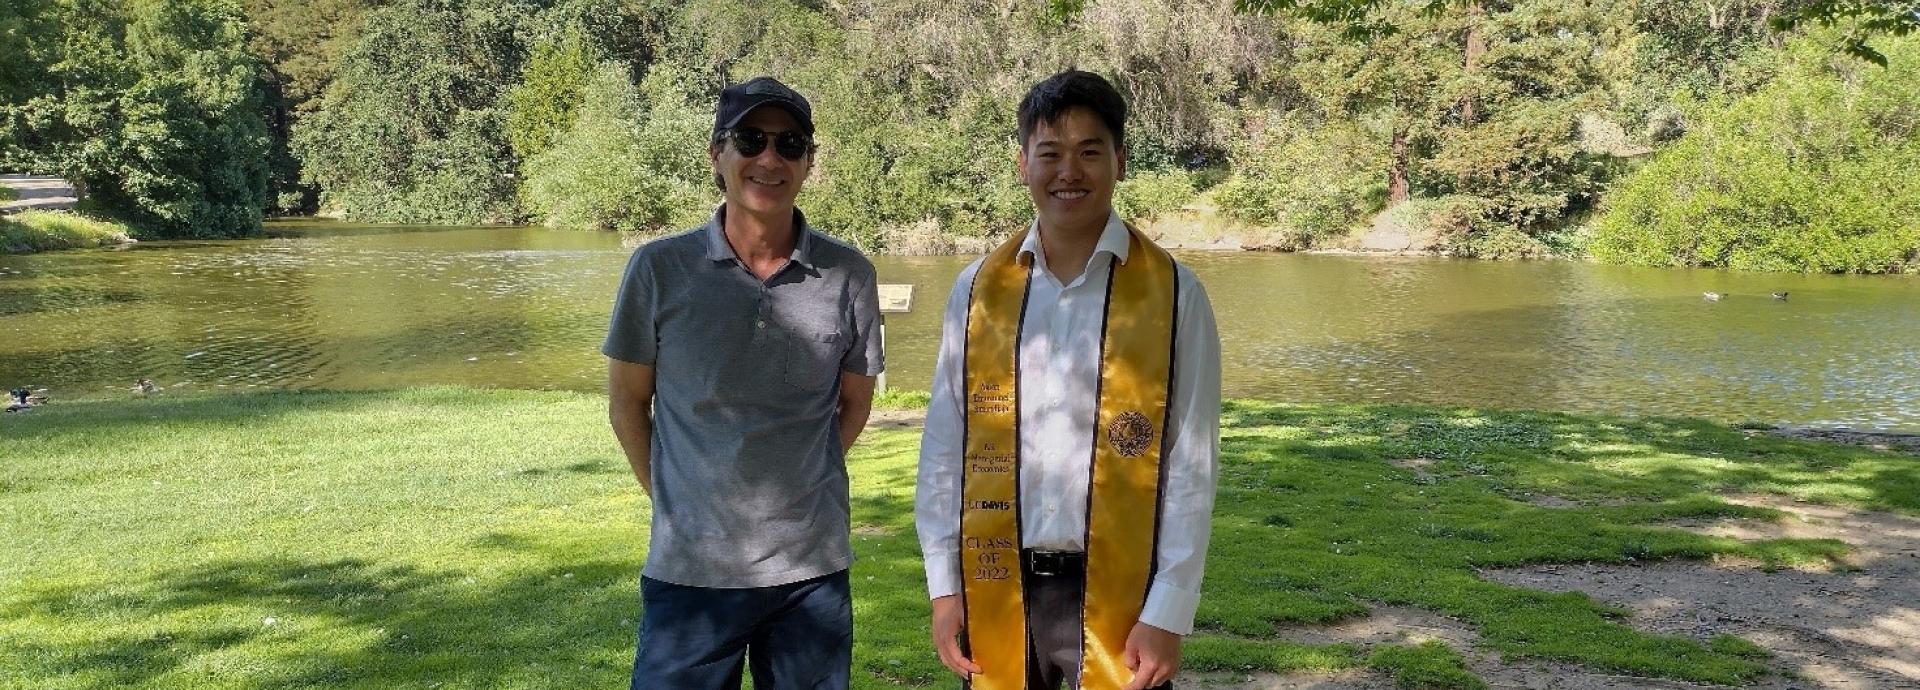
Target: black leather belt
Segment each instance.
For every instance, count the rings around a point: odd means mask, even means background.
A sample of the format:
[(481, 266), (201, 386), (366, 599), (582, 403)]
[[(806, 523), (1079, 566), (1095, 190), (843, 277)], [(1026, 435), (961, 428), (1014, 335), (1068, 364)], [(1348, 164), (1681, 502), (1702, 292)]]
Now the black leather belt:
[(1028, 573), (1038, 576), (1080, 575), (1085, 572), (1085, 554), (1081, 552), (1051, 551), (1032, 549), (1026, 549), (1021, 552), (1023, 565)]

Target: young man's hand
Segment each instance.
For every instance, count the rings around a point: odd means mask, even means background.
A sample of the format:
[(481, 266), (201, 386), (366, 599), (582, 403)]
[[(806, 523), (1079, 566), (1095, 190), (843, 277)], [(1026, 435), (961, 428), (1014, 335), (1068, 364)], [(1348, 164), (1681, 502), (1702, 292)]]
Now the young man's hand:
[(1182, 636), (1144, 623), (1136, 623), (1125, 643), (1123, 662), (1136, 673), (1133, 678), (1122, 690), (1144, 690), (1161, 686), (1171, 680), (1180, 668), (1180, 650)]
[(964, 612), (959, 595), (949, 595), (932, 600), (932, 640), (941, 661), (945, 666), (965, 680), (975, 673), (979, 673), (981, 669), (962, 653), (958, 639), (964, 624)]

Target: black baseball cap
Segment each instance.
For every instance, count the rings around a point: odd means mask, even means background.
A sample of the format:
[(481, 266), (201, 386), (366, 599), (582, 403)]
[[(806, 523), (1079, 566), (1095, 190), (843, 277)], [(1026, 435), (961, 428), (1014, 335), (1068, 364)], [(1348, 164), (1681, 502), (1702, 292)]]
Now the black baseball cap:
[(729, 129), (737, 125), (749, 112), (758, 107), (770, 105), (779, 107), (789, 112), (795, 119), (804, 133), (810, 137), (815, 131), (809, 102), (801, 95), (772, 77), (762, 76), (743, 83), (729, 86), (722, 91), (716, 110), (715, 132)]

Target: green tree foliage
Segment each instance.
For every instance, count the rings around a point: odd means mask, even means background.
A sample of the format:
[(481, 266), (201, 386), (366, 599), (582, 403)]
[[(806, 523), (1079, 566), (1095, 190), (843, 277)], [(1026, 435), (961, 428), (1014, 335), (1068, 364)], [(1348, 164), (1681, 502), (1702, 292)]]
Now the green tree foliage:
[(1181, 208), (1194, 198), (1196, 192), (1194, 176), (1186, 170), (1173, 168), (1162, 170), (1152, 170), (1130, 174), (1117, 185), (1113, 199), (1113, 205), (1116, 212), (1124, 218), (1146, 220)]
[[(1665, 147), (1695, 157), (1728, 155), (1730, 137), (1690, 137), (1706, 120), (1729, 117), (1748, 94), (1780, 94), (1813, 58), (1785, 52), (1786, 38), (1829, 23), (1812, 51), (1898, 59), (1916, 20), (1909, 0), (1603, 0), (1568, 4), (1539, 0), (1057, 0), (1053, 2), (730, 0), (12, 0), (0, 15), (0, 168), (68, 173), (95, 203), (154, 233), (220, 235), (251, 231), (260, 215), (321, 209), (361, 220), (460, 223), (527, 220), (572, 227), (663, 229), (699, 219), (716, 199), (703, 155), (713, 99), (726, 84), (769, 73), (806, 93), (815, 105), (820, 156), (801, 202), (815, 224), (871, 250), (933, 251), (981, 247), (1025, 225), (1031, 207), (1014, 174), (1016, 103), (1032, 82), (1069, 66), (1106, 74), (1129, 100), (1129, 176), (1116, 191), (1116, 207), (1132, 219), (1209, 207), (1243, 221), (1287, 227), (1301, 244), (1334, 240), (1383, 210), (1435, 232), (1456, 255), (1524, 256), (1579, 249), (1586, 219), (1629, 161)], [(1825, 221), (1863, 228), (1888, 203), (1834, 210)], [(1896, 265), (1800, 253), (1787, 260), (1818, 268)], [(1858, 130), (1848, 114), (1817, 114), (1805, 131)], [(1868, 154), (1834, 154), (1835, 165), (1886, 165)], [(1871, 73), (1835, 65), (1829, 71), (1864, 85)]]
[(264, 64), (260, 76), (264, 102), (263, 116), (273, 139), (268, 161), (272, 199), (269, 211), (276, 214), (308, 213), (316, 209), (319, 190), (301, 180), (300, 162), (290, 149), (292, 131), (299, 119), (317, 107), (319, 97), (336, 76), (340, 61), (358, 38), (366, 13), (379, 4), (380, 0), (246, 0), (245, 5), (250, 31), (249, 49)]
[(1920, 38), (1882, 40), (1889, 67), (1833, 58), (1831, 49), (1818, 40), (1801, 41), (1780, 74), (1755, 93), (1720, 104), (1683, 138), (1615, 190), (1597, 227), (1592, 252), (1603, 261), (1647, 265), (1715, 266), (1755, 270), (1846, 272), (1913, 272), (1920, 269), (1920, 185), (1912, 171), (1920, 168)]
[(37, 143), (29, 139), (34, 132), (24, 119), (33, 109), (28, 102), (47, 96), (58, 88), (51, 70), (59, 55), (61, 32), (53, 0), (10, 0), (0, 6), (0, 54), (7, 57), (0, 60), (0, 171), (27, 169), (32, 147)]
[(304, 162), (304, 178), (322, 188), (322, 207), (354, 219), (403, 222), (471, 223), (508, 221), (516, 217), (513, 176), (519, 167), (506, 137), (507, 108), (503, 96), (522, 71), (526, 50), (518, 36), (542, 7), (530, 0), (404, 0), (369, 14), (362, 35), (347, 54), (318, 111), (304, 118), (294, 135), (293, 152)]
[(519, 83), (508, 93), (508, 139), (516, 155), (523, 159), (529, 159), (547, 149), (557, 137), (572, 127), (576, 109), (584, 98), (588, 81), (594, 77), (596, 57), (577, 30), (568, 30), (558, 40), (538, 43), (527, 62)]
[(1304, 242), (1341, 233), (1386, 203), (1387, 181), (1378, 172), (1386, 168), (1386, 152), (1366, 130), (1345, 120), (1316, 123), (1276, 118), (1234, 150), (1231, 158), (1234, 175), (1215, 190), (1214, 199), (1223, 214), (1255, 224), (1284, 226), (1301, 234)]
[[(1920, 6), (1912, 0), (1804, 0), (1796, 2), (1732, 0), (1728, 2), (1705, 3), (1707, 12), (1724, 16), (1729, 12), (1737, 14), (1750, 4), (1768, 7), (1763, 18), (1773, 31), (1788, 31), (1806, 24), (1845, 28), (1837, 47), (1849, 54), (1884, 67), (1888, 64), (1884, 56), (1867, 42), (1877, 35), (1906, 36), (1920, 31)], [(1400, 31), (1400, 25), (1377, 14), (1380, 8), (1392, 4), (1387, 0), (1236, 0), (1236, 6), (1244, 11), (1259, 13), (1289, 13), (1312, 21), (1335, 26), (1347, 37), (1364, 40)], [(1428, 15), (1437, 15), (1474, 3), (1455, 0), (1421, 0), (1409, 5)], [(1082, 0), (1050, 0), (1056, 11), (1083, 4)]]
[(238, 7), (222, 0), (105, 2), (100, 0), (73, 0), (39, 8), (27, 55), (55, 61), (42, 67), (27, 66), (19, 71), (46, 70), (32, 97), (6, 104), (6, 154), (20, 166), (63, 174), (85, 193), (90, 207), (129, 222), (145, 237), (232, 237), (257, 232), (267, 191), (264, 160), (268, 144), (255, 77), (260, 65), (246, 50), (245, 25)]
[(1805, 24), (1816, 24), (1827, 27), (1845, 27), (1839, 43), (1846, 53), (1883, 67), (1890, 67), (1890, 59), (1867, 41), (1876, 35), (1907, 36), (1920, 32), (1920, 4), (1912, 0), (1821, 0), (1815, 2), (1797, 3), (1771, 20), (1771, 25), (1778, 30), (1786, 30)]
[(719, 195), (711, 180), (711, 169), (701, 144), (711, 126), (711, 115), (689, 105), (668, 72), (656, 71), (645, 85), (646, 97), (630, 83), (625, 66), (607, 61), (596, 68), (584, 86), (576, 122), (548, 148), (527, 160), (524, 205), (540, 221), (551, 226), (622, 230), (663, 230), (695, 224), (709, 211)]
[[(1244, 220), (1285, 225), (1304, 241), (1343, 233), (1371, 212), (1420, 198), (1448, 197), (1448, 203), (1425, 205), (1445, 212), (1435, 228), (1456, 251), (1488, 245), (1475, 238), (1492, 233), (1528, 235), (1549, 231), (1592, 204), (1611, 168), (1606, 157), (1582, 150), (1581, 116), (1600, 108), (1606, 75), (1603, 62), (1618, 27), (1593, 6), (1521, 0), (1512, 2), (1470, 2), (1464, 12), (1426, 13), (1414, 6), (1388, 4), (1370, 9), (1372, 21), (1395, 28), (1356, 42), (1346, 27), (1289, 19), (1282, 28), (1293, 38), (1291, 84), (1304, 102), (1270, 121), (1283, 125), (1255, 133), (1233, 153), (1234, 176), (1215, 195), (1221, 209)], [(1400, 215), (1424, 220), (1435, 214), (1407, 212)]]

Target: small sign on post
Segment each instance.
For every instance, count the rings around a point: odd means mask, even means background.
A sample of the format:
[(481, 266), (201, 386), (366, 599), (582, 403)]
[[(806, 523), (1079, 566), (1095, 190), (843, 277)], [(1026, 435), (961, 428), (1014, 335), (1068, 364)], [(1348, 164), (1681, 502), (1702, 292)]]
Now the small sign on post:
[[(883, 353), (885, 349), (885, 331), (886, 313), (909, 313), (911, 309), (914, 285), (910, 284), (879, 284), (878, 288), (881, 318), (881, 323), (878, 335)], [(887, 387), (886, 372), (882, 371), (879, 375), (876, 387), (877, 391), (885, 391)]]
[(881, 314), (890, 313), (907, 313), (911, 311), (914, 284), (879, 284), (878, 289)]

